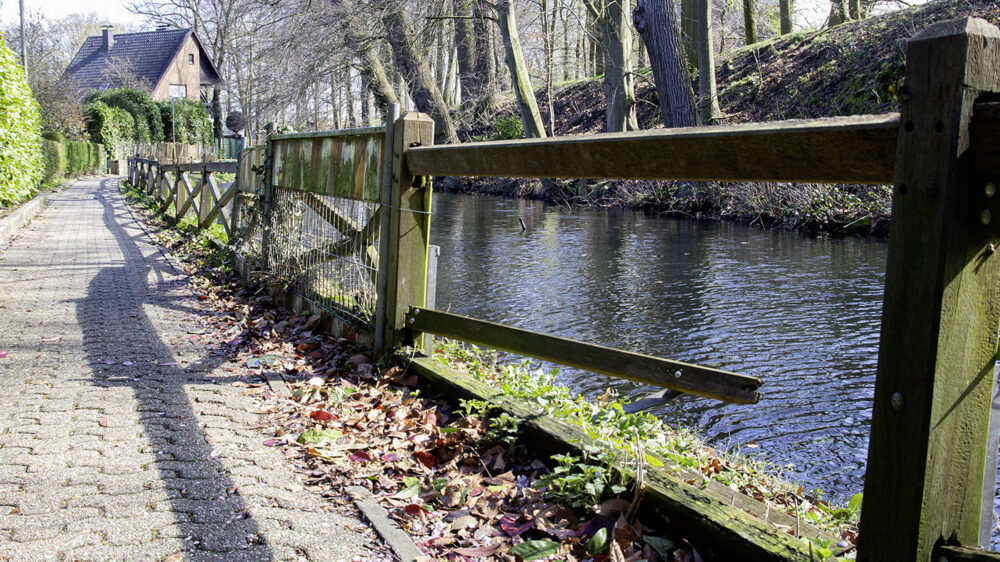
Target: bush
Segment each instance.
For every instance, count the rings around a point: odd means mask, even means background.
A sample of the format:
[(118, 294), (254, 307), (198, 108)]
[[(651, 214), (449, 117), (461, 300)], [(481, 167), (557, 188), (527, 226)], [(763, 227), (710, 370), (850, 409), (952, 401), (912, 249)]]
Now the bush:
[(44, 182), (50, 182), (56, 180), (65, 176), (67, 171), (67, 159), (64, 144), (47, 138), (42, 143), (42, 147), (45, 169)]
[(87, 107), (86, 116), (88, 133), (92, 142), (104, 145), (108, 147), (115, 147), (121, 142), (135, 140), (135, 119), (126, 111), (118, 107), (111, 107), (101, 101), (94, 101)]
[(122, 140), (150, 143), (161, 142), (165, 141), (164, 132), (164, 125), (159, 107), (145, 91), (129, 88), (117, 88), (90, 94), (84, 101), (88, 103), (101, 102), (110, 107), (122, 109), (132, 116), (135, 128), (133, 137)]
[[(172, 108), (170, 101), (159, 102), (161, 114), (165, 127), (164, 132), (166, 141), (187, 144), (193, 144), (208, 145), (213, 144), (214, 136), (212, 122), (206, 109), (202, 104), (188, 100), (175, 100)], [(176, 120), (176, 131), (174, 126)]]
[(85, 142), (69, 141), (66, 146), (67, 162), (67, 175), (71, 177), (86, 174), (91, 174), (96, 173), (103, 168), (104, 160), (104, 147), (99, 144)]
[(44, 174), (44, 167), (41, 138), (40, 109), (32, 94), (23, 70), (17, 62), (17, 58), (0, 38), (0, 206), (7, 206), (24, 200), (33, 195)]

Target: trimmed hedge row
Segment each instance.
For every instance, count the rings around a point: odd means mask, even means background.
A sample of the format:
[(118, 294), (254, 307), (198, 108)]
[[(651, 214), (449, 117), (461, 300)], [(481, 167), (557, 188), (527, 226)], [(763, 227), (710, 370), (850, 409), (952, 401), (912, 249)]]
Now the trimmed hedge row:
[(104, 150), (103, 145), (85, 142), (73, 141), (65, 141), (61, 142), (47, 138), (43, 142), (43, 154), (45, 166), (45, 182), (51, 182), (66, 177), (75, 177), (81, 175), (97, 173), (103, 169), (105, 164)]

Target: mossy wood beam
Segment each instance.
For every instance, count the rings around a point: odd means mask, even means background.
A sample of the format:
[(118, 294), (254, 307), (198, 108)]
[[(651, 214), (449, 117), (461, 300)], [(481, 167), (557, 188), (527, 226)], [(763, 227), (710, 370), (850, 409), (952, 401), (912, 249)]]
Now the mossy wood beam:
[[(701, 476), (669, 466), (662, 469), (647, 467), (645, 475), (646, 487), (638, 510), (644, 514), (644, 525), (666, 524), (680, 536), (687, 538), (718, 560), (764, 561), (809, 560), (808, 545), (775, 526), (798, 528), (800, 536), (827, 539), (833, 538), (813, 528), (752, 499), (727, 489), (728, 495), (721, 494), (719, 488), (726, 487), (701, 480)], [(453, 401), (460, 399), (486, 400), (521, 420), (521, 438), (532, 452), (544, 456), (566, 453), (582, 456), (584, 447), (590, 445), (607, 446), (592, 439), (577, 427), (559, 421), (520, 401), (511, 398), (502, 392), (425, 356), (401, 357), (418, 375), (422, 384)], [(760, 518), (743, 510), (748, 509), (762, 513)], [(688, 484), (687, 478), (701, 483)]]
[(933, 25), (909, 41), (898, 153), (871, 430), (860, 529), (858, 561), (931, 560), (936, 545), (946, 542), (970, 547), (979, 544), (984, 485), (995, 479), (995, 466), (986, 466), (1000, 313), (1000, 256), (995, 249), (1000, 240), (1000, 196), (989, 184), (996, 180), (974, 173), (969, 147), (975, 100), (1000, 93), (1000, 30), (982, 19), (964, 18)]
[(894, 178), (897, 138), (900, 121), (897, 113), (873, 116), (844, 117), (634, 132), (419, 147), (408, 151), (406, 157), (409, 170), (416, 175), (441, 176), (520, 177), (725, 181), (830, 182), (853, 184), (891, 184)]
[(752, 404), (758, 402), (760, 397), (758, 389), (763, 381), (757, 378), (704, 367), (562, 338), (434, 310), (411, 307), (407, 315), (407, 326), (410, 330), (437, 335), (557, 363), (611, 376), (738, 404)]
[(982, 549), (943, 545), (937, 548), (933, 557), (934, 561), (961, 562), (1000, 562), (1000, 553), (983, 550)]

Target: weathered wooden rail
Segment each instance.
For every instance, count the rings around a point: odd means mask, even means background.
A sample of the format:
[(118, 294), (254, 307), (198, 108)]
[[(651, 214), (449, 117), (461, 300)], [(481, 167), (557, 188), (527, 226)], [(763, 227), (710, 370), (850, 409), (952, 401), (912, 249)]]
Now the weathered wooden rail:
[[(233, 200), (238, 188), (236, 181), (231, 183), (222, 191), (216, 179), (216, 173), (236, 174), (237, 170), (237, 161), (229, 161), (175, 164), (166, 164), (153, 160), (138, 158), (130, 158), (128, 178), (132, 186), (140, 186), (148, 195), (156, 195), (158, 199), (162, 200), (160, 212), (165, 212), (173, 205), (175, 210), (173, 218), (180, 220), (193, 210), (197, 216), (198, 228), (207, 228), (217, 221), (222, 224), (228, 236), (232, 236), (235, 231), (235, 214), (225, 211)], [(200, 181), (193, 187), (190, 177), (191, 172), (200, 174)]]
[[(817, 182), (893, 185), (893, 206), (880, 346), (858, 560), (984, 559), (990, 555), (975, 546), (989, 543), (1000, 415), (992, 416), (1000, 307), (1000, 195), (1000, 31), (982, 20), (962, 19), (935, 25), (909, 41), (905, 83), (901, 90), (899, 114), (560, 138), (433, 146), (434, 122), (422, 114), (406, 114), (383, 131), (271, 136), (266, 146), (243, 152), (237, 187), (264, 198), (265, 247), (276, 189), (291, 189), (306, 194), (303, 203), (336, 227), (337, 236), (362, 237), (366, 251), (377, 251), (379, 261), (375, 340), (381, 349), (423, 342), (423, 334), (436, 334), (737, 403), (755, 402), (759, 379), (596, 346), (444, 313), (426, 305), (432, 176), (479, 176)], [(690, 537), (717, 538), (722, 555), (748, 560), (809, 559), (809, 550), (796, 540), (743, 512), (760, 513), (748, 504), (737, 510), (718, 489), (692, 487), (667, 472), (654, 472), (646, 503), (670, 517), (671, 524)], [(419, 355), (410, 363), (424, 378), (459, 395), (482, 397), (524, 414), (547, 446), (572, 447), (580, 432), (532, 411)], [(379, 211), (365, 224), (307, 194), (331, 194), (379, 203)], [(165, 199), (170, 196), (166, 165), (139, 161), (134, 180)], [(190, 199), (192, 190), (177, 166), (172, 196)], [(367, 225), (381, 225), (377, 244)]]

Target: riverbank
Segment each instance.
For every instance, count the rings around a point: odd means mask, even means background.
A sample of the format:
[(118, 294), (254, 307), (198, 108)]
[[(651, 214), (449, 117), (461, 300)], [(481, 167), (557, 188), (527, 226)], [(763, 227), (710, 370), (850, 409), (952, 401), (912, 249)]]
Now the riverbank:
[[(905, 41), (934, 22), (960, 17), (979, 17), (1000, 26), (1000, 7), (993, 0), (941, 0), (821, 31), (796, 33), (772, 38), (721, 57), (716, 69), (723, 123), (757, 122), (899, 111), (895, 93), (903, 83)], [(773, 228), (862, 235), (886, 235), (891, 212), (891, 190), (886, 186), (854, 186), (819, 184), (701, 184), (684, 196), (674, 182), (623, 181), (589, 181), (557, 182), (546, 191), (538, 180), (443, 178), (436, 183), (437, 189), (543, 199), (559, 203), (625, 207), (671, 216), (733, 221)], [(599, 78), (557, 85), (554, 106), (556, 135), (593, 134), (603, 132), (604, 112), (602, 86)], [(516, 107), (507, 101), (492, 118), (463, 125), (462, 141), (510, 138), (521, 133)], [(642, 78), (636, 81), (637, 116), (642, 130), (662, 127), (654, 88), (647, 69), (638, 71)], [(545, 92), (537, 92), (540, 107), (548, 107)], [(548, 124), (550, 115), (543, 111), (543, 120)]]

